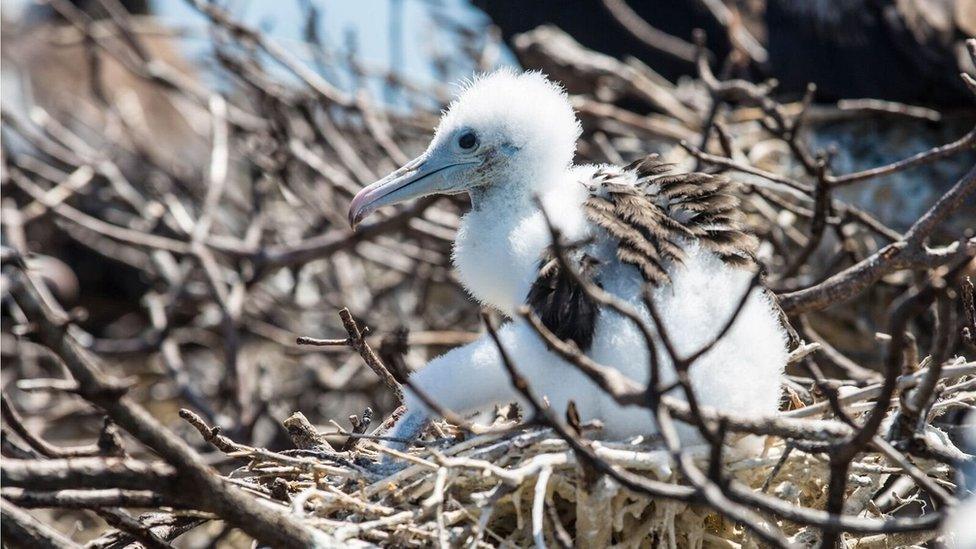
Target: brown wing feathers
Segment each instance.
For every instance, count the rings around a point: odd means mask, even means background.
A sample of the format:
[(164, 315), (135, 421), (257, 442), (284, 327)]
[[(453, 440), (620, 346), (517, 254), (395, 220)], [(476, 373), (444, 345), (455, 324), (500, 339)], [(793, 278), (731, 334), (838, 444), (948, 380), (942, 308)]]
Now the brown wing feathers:
[[(620, 261), (636, 266), (647, 283), (658, 285), (669, 283), (668, 263), (681, 263), (685, 256), (681, 246), (685, 241), (696, 240), (732, 266), (747, 266), (753, 262), (754, 239), (739, 228), (737, 200), (726, 192), (726, 182), (718, 177), (701, 173), (671, 173), (672, 165), (661, 162), (656, 156), (649, 156), (624, 168), (624, 172), (605, 170), (597, 172), (590, 183), (591, 192), (583, 206), (588, 220), (606, 231), (617, 243), (617, 256)], [(599, 309), (570, 275), (562, 271), (550, 250), (541, 258), (539, 275), (529, 291), (527, 303), (548, 329), (561, 339), (574, 342), (585, 352), (591, 345)], [(583, 251), (575, 248), (571, 255), (578, 259), (578, 271), (583, 279), (599, 285), (598, 263)], [(629, 170), (637, 176), (637, 185), (622, 180)]]
[(670, 283), (666, 268), (668, 262), (680, 262), (684, 256), (680, 246), (681, 240), (694, 239), (731, 265), (743, 267), (752, 261), (755, 244), (753, 238), (741, 229), (738, 222), (737, 199), (726, 191), (726, 182), (718, 177), (702, 173), (671, 173), (672, 165), (661, 162), (656, 156), (649, 156), (624, 168), (634, 172), (638, 180), (636, 185), (614, 180), (624, 176), (600, 172), (594, 179), (591, 195), (584, 204), (584, 210), (589, 220), (607, 230), (618, 242), (618, 259), (637, 267), (647, 282), (657, 285)]

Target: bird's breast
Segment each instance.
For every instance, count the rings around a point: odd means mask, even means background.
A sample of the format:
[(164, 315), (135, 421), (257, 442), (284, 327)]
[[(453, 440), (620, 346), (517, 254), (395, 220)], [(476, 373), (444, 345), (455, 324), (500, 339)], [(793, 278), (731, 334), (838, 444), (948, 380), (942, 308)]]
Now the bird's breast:
[(471, 295), (485, 305), (495, 308), (509, 317), (513, 317), (524, 300), (537, 273), (537, 263), (542, 251), (548, 244), (548, 232), (542, 217), (537, 213), (520, 217), (493, 216), (481, 211), (472, 211), (463, 218), (454, 247), (454, 261), (461, 283)]

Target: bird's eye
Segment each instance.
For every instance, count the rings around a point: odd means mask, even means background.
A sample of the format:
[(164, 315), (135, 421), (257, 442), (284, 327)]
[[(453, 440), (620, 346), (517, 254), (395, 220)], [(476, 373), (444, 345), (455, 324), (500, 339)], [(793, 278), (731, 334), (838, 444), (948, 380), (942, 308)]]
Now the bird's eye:
[(459, 137), (458, 142), (459, 147), (466, 150), (470, 150), (474, 148), (477, 144), (477, 139), (476, 135), (472, 132), (469, 131), (464, 133)]

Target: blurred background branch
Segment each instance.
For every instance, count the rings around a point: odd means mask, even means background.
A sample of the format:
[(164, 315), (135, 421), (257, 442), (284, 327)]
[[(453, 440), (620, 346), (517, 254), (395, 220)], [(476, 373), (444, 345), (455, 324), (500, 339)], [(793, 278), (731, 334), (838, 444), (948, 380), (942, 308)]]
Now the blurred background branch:
[[(826, 15), (803, 2), (686, 1), (664, 10), (614, 0), (561, 10), (556, 2), (370, 1), (383, 18), (334, 3), (299, 1), (269, 7), (234, 3), (52, 0), (3, 4), (2, 190), (3, 528), (10, 546), (168, 546), (176, 537), (187, 546), (302, 546), (333, 543), (520, 545), (550, 540), (595, 545), (698, 538), (733, 543), (882, 545), (886, 533), (913, 544), (937, 539), (947, 511), (972, 488), (954, 475), (972, 465), (960, 428), (976, 397), (973, 356), (976, 157), (973, 97), (959, 73), (974, 70), (962, 37), (973, 34), (974, 3), (958, 0), (943, 14), (926, 2), (901, 2), (870, 9), (848, 0)], [(688, 423), (711, 443), (698, 450), (651, 438), (630, 444), (594, 442), (600, 431), (532, 396), (533, 411), (504, 406), (493, 416), (438, 423), (406, 454), (377, 445), (398, 409), (402, 376), (441, 352), (475, 339), (484, 326), (451, 271), (451, 243), (467, 198), (421, 199), (352, 232), (344, 215), (355, 192), (419, 152), (459, 79), (507, 64), (542, 70), (565, 84), (584, 126), (578, 161), (627, 163), (654, 151), (683, 168), (726, 174), (735, 181), (767, 271), (765, 280), (799, 334), (784, 383), (783, 417), (765, 423), (727, 416), (677, 401), (663, 388), (634, 387), (553, 340), (552, 345), (622, 401), (647, 406), (661, 424)], [(749, 433), (768, 437), (763, 456), (737, 461), (728, 443)], [(377, 479), (369, 465), (386, 452), (410, 465), (390, 480)], [(532, 415), (531, 426), (514, 427), (521, 414)]]

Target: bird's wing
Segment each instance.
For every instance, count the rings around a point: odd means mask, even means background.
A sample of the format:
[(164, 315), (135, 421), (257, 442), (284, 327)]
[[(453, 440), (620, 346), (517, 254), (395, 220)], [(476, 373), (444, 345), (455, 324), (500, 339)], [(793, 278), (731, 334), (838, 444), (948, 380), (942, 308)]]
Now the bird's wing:
[(646, 283), (656, 286), (669, 284), (673, 265), (682, 263), (685, 247), (695, 241), (734, 268), (751, 268), (755, 262), (756, 239), (742, 229), (737, 199), (729, 193), (727, 181), (719, 177), (703, 173), (674, 173), (671, 166), (653, 154), (624, 168), (600, 168), (586, 184), (590, 192), (583, 205), (586, 219), (600, 230), (594, 230), (595, 242), (574, 246), (570, 243), (567, 259), (574, 264), (576, 274), (563, 272), (552, 248), (546, 251), (540, 261), (539, 273), (527, 296), (527, 304), (549, 330), (562, 339), (574, 341), (582, 350), (588, 349), (592, 341), (598, 309), (578, 282), (582, 280), (598, 285), (607, 260), (598, 247), (605, 249), (608, 242), (615, 250), (615, 260), (635, 266)]
[(754, 261), (755, 238), (742, 229), (737, 199), (729, 193), (727, 181), (720, 177), (703, 173), (673, 173), (672, 165), (662, 162), (655, 154), (633, 163), (621, 171), (602, 170), (597, 172), (590, 184), (590, 194), (583, 206), (587, 219), (605, 230), (617, 243), (617, 256), (619, 260), (637, 267), (646, 281), (654, 285), (670, 283), (668, 265), (681, 262), (684, 256), (682, 246), (694, 240), (732, 266), (745, 267)]

